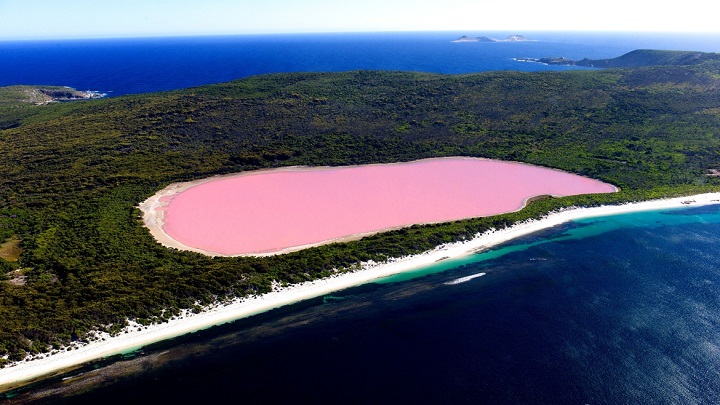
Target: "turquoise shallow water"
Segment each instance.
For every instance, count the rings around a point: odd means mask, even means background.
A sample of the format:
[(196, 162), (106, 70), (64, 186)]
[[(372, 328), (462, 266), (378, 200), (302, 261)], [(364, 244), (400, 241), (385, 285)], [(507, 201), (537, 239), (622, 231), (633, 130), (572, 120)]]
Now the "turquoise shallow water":
[(547, 243), (582, 239), (621, 229), (645, 228), (650, 229), (663, 226), (679, 225), (695, 223), (716, 224), (720, 223), (720, 216), (715, 215), (715, 205), (707, 208), (694, 209), (697, 214), (691, 215), (675, 215), (674, 213), (688, 213), (688, 208), (681, 208), (670, 210), (642, 212), (584, 219), (540, 232), (524, 238), (519, 238), (503, 246), (463, 257), (443, 260), (434, 265), (421, 268), (381, 279), (375, 282), (382, 284), (401, 282), (463, 266), (495, 259), (510, 253), (523, 251), (533, 247)]

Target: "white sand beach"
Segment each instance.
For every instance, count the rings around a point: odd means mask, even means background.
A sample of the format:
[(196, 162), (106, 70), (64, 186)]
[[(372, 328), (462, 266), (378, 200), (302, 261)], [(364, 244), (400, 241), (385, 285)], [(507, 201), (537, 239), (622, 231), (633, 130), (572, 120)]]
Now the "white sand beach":
[(354, 272), (341, 274), (334, 277), (282, 288), (267, 294), (225, 304), (218, 304), (196, 315), (186, 311), (183, 317), (160, 325), (142, 326), (134, 324), (116, 336), (99, 336), (99, 340), (40, 358), (22, 361), (0, 369), (0, 391), (3, 386), (44, 376), (90, 361), (139, 348), (145, 345), (246, 317), (300, 301), (369, 282), (381, 278), (432, 264), (441, 259), (458, 257), (489, 248), (512, 239), (577, 219), (633, 212), (715, 204), (720, 204), (720, 192), (685, 197), (641, 202), (637, 203), (589, 208), (573, 208), (552, 213), (542, 219), (526, 221), (508, 228), (486, 232), (468, 241), (444, 245), (428, 252), (383, 263), (364, 263), (361, 269)]

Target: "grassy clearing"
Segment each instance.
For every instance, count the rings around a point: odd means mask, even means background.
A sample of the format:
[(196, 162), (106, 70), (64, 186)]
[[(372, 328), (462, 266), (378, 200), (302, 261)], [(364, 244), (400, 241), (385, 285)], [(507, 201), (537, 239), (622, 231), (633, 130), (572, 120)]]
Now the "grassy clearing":
[(21, 239), (16, 236), (13, 236), (0, 245), (0, 259), (10, 262), (17, 262), (22, 254), (23, 250), (21, 246)]

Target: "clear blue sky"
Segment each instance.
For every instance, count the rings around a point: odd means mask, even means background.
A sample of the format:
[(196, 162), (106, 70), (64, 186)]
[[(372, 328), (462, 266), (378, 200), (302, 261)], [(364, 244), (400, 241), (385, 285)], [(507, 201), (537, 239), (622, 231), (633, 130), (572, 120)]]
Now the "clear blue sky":
[(552, 0), (268, 0), (0, 0), (0, 39), (81, 38), (186, 35), (380, 31), (460, 31), (477, 32), (499, 30), (529, 31), (546, 30), (718, 32), (720, 28), (714, 8), (709, 0), (685, 0), (677, 2), (622, 0), (584, 1)]

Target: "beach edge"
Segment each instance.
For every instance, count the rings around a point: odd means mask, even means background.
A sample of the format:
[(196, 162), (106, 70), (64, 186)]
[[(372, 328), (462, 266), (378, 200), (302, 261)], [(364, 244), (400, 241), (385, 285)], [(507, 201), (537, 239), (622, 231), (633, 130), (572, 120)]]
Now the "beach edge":
[(145, 326), (133, 323), (118, 335), (96, 334), (97, 340), (83, 345), (77, 345), (61, 352), (30, 360), (25, 360), (7, 365), (0, 370), (0, 393), (16, 388), (34, 380), (43, 379), (88, 362), (138, 349), (151, 344), (254, 315), (333, 292), (430, 265), (442, 259), (462, 257), (532, 233), (575, 220), (638, 212), (720, 204), (720, 192), (688, 196), (585, 208), (568, 208), (552, 212), (542, 218), (523, 221), (506, 228), (484, 232), (469, 240), (442, 245), (423, 253), (390, 260), (382, 263), (364, 262), (357, 271), (341, 273), (334, 276), (285, 287), (276, 287), (272, 292), (226, 303), (217, 303), (196, 314), (186, 310), (181, 317), (164, 323)]

